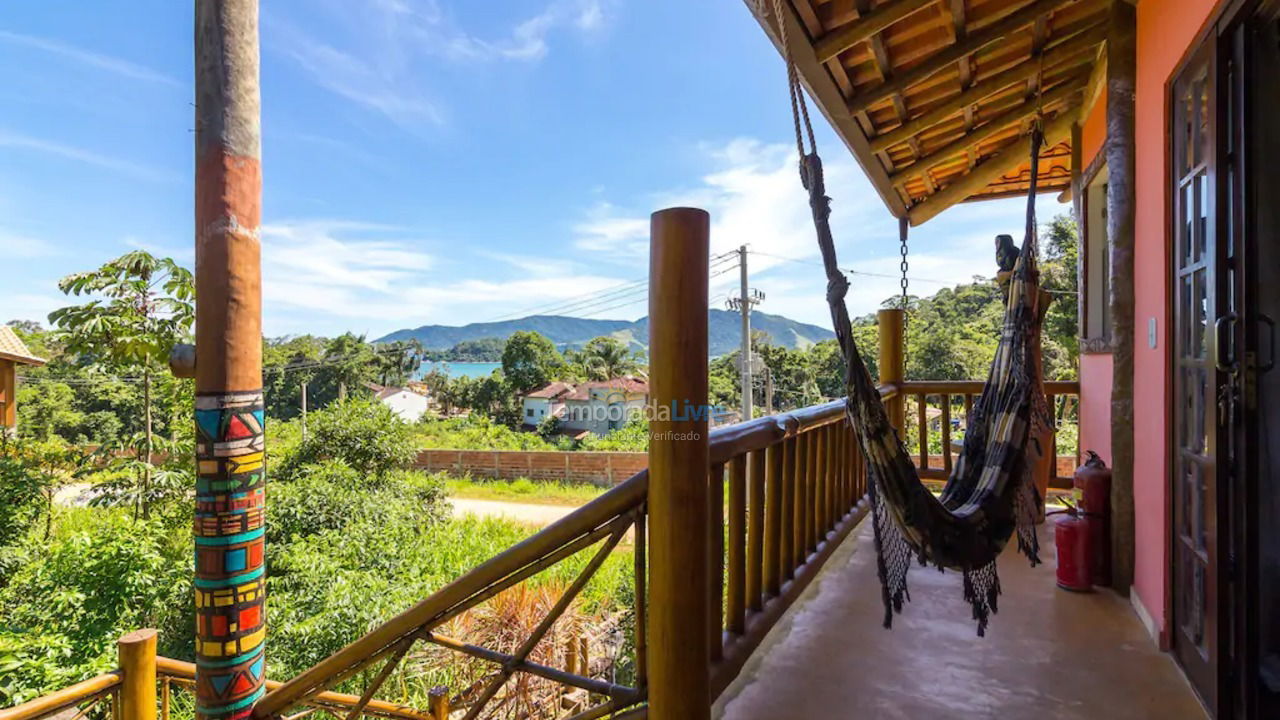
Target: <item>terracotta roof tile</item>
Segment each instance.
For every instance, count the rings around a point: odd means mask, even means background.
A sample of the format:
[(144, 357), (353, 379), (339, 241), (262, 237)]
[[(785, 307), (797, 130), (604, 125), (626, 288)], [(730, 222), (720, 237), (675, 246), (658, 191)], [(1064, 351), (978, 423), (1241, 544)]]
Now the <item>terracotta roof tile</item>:
[(44, 365), (46, 361), (33, 355), (13, 329), (7, 326), (0, 326), (0, 359), (7, 359), (18, 363), (32, 365)]

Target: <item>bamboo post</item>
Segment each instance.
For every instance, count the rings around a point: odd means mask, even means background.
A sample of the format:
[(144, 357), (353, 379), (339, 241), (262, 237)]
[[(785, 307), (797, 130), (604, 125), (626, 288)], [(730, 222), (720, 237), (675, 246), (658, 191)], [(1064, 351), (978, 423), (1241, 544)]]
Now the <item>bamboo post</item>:
[(748, 474), (747, 511), (746, 591), (748, 610), (761, 611), (763, 604), (764, 538), (765, 487), (767, 450), (757, 450), (750, 454), (749, 470)]
[(157, 680), (156, 663), (157, 631), (153, 629), (143, 629), (128, 633), (118, 640), (118, 662), (122, 676), (118, 698), (120, 706), (119, 717), (123, 720), (157, 720)]
[(780, 576), (781, 580), (790, 580), (794, 575), (794, 556), (796, 487), (797, 475), (797, 439), (793, 437), (785, 440), (781, 447), (782, 466), (777, 479), (781, 489), (782, 497), (781, 517), (779, 525), (779, 538)]
[(728, 531), (727, 564), (728, 582), (727, 605), (727, 628), (731, 633), (741, 635), (745, 629), (746, 591), (747, 564), (746, 560), (747, 504), (746, 500), (747, 456), (741, 455), (732, 459), (730, 466), (728, 494)]
[(707, 408), (708, 386), (708, 316), (709, 214), (699, 209), (675, 208), (656, 212), (651, 219), (650, 298), (650, 394), (656, 410), (651, 426), (649, 461), (650, 582), (649, 691), (650, 713), (655, 718), (709, 720), (711, 704), (709, 679), (708, 546), (709, 446)]
[(783, 522), (784, 514), (783, 485), (785, 462), (785, 443), (777, 443), (766, 449), (765, 505), (763, 586), (764, 592), (770, 597), (776, 597), (780, 591), (784, 563), (783, 538), (785, 532)]
[(719, 661), (723, 656), (723, 640), (725, 585), (725, 534), (726, 528), (724, 509), (725, 465), (717, 464), (712, 467), (709, 480), (708, 519), (706, 526), (708, 554), (708, 592), (707, 596), (708, 618), (707, 630), (711, 661)]
[[(905, 377), (903, 343), (905, 312), (900, 308), (880, 309), (877, 314), (879, 346), (879, 382), (881, 386), (896, 385), (900, 386)], [(905, 414), (905, 397), (900, 391), (897, 396), (886, 402), (890, 421), (898, 430), (900, 435), (903, 431)]]
[(447, 686), (435, 686), (429, 691), (428, 702), (428, 711), (432, 720), (449, 720), (450, 710), (450, 700)]
[[(195, 394), (197, 477), (194, 527), (196, 631), (196, 718), (219, 720), (245, 714), (265, 693), (265, 571), (263, 541), (265, 467), (263, 423), (260, 240), (261, 180), (258, 0), (195, 0), (195, 231), (196, 347)], [(214, 593), (231, 593), (232, 603), (214, 602)]]
[(807, 547), (806, 536), (806, 510), (809, 498), (807, 482), (808, 464), (808, 448), (811, 441), (810, 433), (799, 433), (795, 439), (795, 453), (796, 461), (793, 482), (796, 490), (792, 507), (794, 518), (792, 552), (792, 565), (793, 571), (803, 565)]

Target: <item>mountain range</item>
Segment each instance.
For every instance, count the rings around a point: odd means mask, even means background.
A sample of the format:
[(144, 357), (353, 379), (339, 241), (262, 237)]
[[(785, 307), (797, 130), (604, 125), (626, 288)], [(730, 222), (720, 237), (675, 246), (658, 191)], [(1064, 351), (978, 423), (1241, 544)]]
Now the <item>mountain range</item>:
[[(426, 325), (413, 329), (398, 330), (376, 340), (382, 343), (417, 339), (427, 350), (447, 350), (461, 342), (486, 338), (505, 339), (516, 331), (535, 331), (547, 337), (561, 349), (578, 347), (595, 337), (612, 336), (642, 352), (647, 352), (649, 325), (647, 316), (635, 321), (591, 319), (549, 315), (535, 315), (523, 318), (496, 322), (474, 323), (462, 326)], [(832, 331), (819, 326), (803, 323), (782, 316), (752, 311), (751, 318), (752, 329), (768, 333), (771, 343), (793, 349), (806, 347), (820, 341), (834, 338)], [(741, 316), (737, 313), (711, 308), (708, 312), (710, 355), (715, 356), (726, 354), (739, 348), (741, 340)]]

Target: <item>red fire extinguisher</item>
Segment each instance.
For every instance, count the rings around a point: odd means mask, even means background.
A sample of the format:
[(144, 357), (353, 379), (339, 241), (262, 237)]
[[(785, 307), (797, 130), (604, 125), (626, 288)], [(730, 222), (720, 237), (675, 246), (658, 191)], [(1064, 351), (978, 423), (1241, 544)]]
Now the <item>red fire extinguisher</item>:
[(1057, 557), (1057, 585), (1063, 589), (1080, 592), (1088, 592), (1092, 590), (1092, 576), (1091, 565), (1093, 560), (1090, 534), (1087, 519), (1081, 516), (1076, 506), (1070, 504), (1067, 510), (1053, 512), (1049, 515), (1062, 515), (1055, 522), (1054, 534)]
[(1074, 472), (1073, 495), (1078, 513), (1084, 521), (1090, 540), (1090, 560), (1092, 584), (1102, 586), (1109, 586), (1111, 581), (1110, 518), (1110, 499), (1111, 471), (1094, 451), (1088, 451), (1088, 459)]

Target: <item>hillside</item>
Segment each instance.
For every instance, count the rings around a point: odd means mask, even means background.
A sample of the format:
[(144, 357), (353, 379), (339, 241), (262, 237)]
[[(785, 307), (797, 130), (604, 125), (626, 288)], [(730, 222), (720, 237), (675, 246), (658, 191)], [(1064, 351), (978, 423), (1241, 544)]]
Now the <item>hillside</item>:
[[(579, 346), (593, 338), (601, 336), (613, 336), (642, 351), (646, 350), (649, 330), (647, 317), (636, 321), (604, 320), (542, 315), (501, 322), (475, 323), (462, 326), (431, 325), (395, 331), (374, 342), (390, 342), (416, 339), (428, 350), (443, 350), (451, 348), (461, 342), (490, 338), (505, 339), (516, 331), (536, 331), (549, 338), (561, 349)], [(773, 344), (793, 349), (800, 348), (834, 337), (832, 332), (824, 328), (761, 312), (752, 312), (752, 328), (768, 334)], [(714, 357), (738, 349), (740, 341), (740, 315), (729, 311), (714, 309), (708, 311), (710, 352)]]

